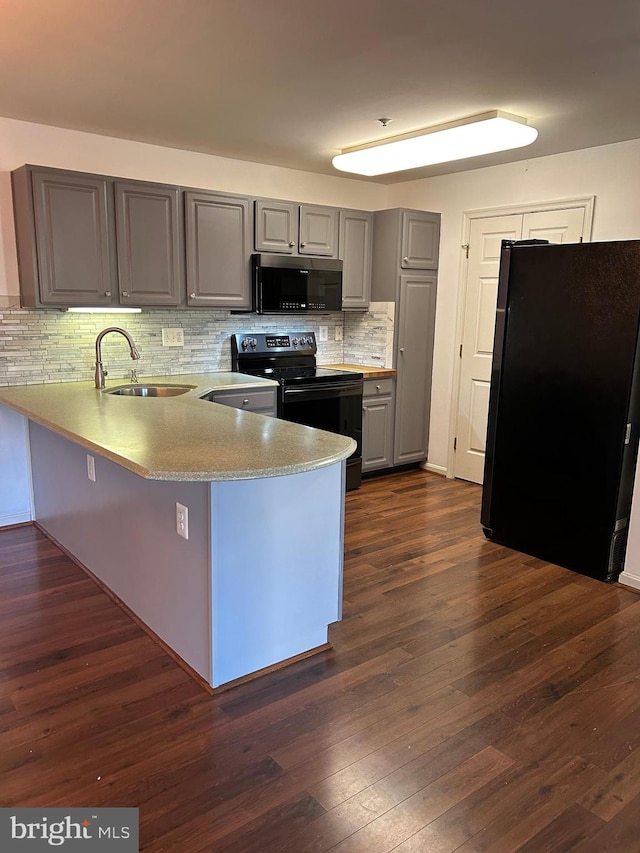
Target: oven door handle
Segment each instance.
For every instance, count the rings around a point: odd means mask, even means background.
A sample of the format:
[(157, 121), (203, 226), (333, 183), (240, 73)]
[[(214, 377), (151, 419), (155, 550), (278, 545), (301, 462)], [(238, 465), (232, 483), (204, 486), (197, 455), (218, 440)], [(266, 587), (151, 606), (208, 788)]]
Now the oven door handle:
[(283, 398), (299, 397), (303, 395), (316, 399), (329, 398), (338, 396), (355, 395), (362, 395), (362, 385), (357, 382), (347, 382), (349, 383), (335, 384), (329, 386), (309, 385), (293, 388), (285, 388), (283, 391)]

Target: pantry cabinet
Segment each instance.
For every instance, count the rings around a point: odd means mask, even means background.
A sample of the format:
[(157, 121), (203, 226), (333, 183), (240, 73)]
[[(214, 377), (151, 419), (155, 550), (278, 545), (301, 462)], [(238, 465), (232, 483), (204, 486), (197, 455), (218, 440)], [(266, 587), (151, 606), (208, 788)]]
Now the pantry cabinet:
[(339, 210), (328, 206), (300, 204), (278, 200), (256, 199), (255, 204), (255, 232), (254, 247), (257, 252), (278, 253), (333, 257), (338, 257)]
[(424, 461), (427, 457), (437, 284), (437, 270), (440, 214), (401, 208), (374, 212), (374, 239), (372, 281), (372, 301), (395, 302), (394, 365), (396, 372), (393, 465), (401, 465)]

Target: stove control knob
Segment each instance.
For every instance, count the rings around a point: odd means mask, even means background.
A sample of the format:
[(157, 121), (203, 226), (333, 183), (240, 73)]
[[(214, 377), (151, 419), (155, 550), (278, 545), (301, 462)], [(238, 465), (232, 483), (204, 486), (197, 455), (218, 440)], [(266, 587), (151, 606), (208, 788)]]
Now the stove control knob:
[[(297, 346), (299, 342), (297, 336), (292, 339), (292, 342), (293, 346)], [(302, 342), (302, 338), (301, 340), (300, 342)]]
[(245, 350), (247, 349), (249, 344), (247, 339), (243, 339), (241, 343), (241, 347), (243, 351), (247, 351)]
[(257, 346), (257, 339), (253, 338), (250, 340), (250, 344), (251, 348), (255, 350)]

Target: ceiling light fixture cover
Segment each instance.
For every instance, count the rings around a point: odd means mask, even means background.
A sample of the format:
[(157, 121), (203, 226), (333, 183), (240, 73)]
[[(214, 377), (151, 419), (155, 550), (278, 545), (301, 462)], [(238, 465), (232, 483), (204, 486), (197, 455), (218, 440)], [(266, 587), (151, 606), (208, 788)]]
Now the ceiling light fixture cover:
[(533, 143), (538, 135), (537, 129), (529, 126), (524, 118), (497, 110), (493, 110), (479, 115), (345, 150), (331, 160), (337, 170), (368, 176), (373, 176), (411, 169), (522, 147)]

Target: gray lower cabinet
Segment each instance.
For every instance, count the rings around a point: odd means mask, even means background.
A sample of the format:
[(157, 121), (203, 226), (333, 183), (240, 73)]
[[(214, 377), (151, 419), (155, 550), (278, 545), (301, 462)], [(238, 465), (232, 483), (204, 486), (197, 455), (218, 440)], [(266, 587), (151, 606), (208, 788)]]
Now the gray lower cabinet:
[[(395, 303), (394, 366), (397, 372), (396, 385), (393, 465), (401, 465), (423, 461), (427, 458), (436, 302), (438, 247), (440, 214), (422, 211), (395, 209), (374, 212), (374, 241), (372, 275), (372, 300)], [(416, 272), (410, 271), (415, 264)]]
[(207, 191), (185, 191), (187, 305), (192, 306), (206, 306), (214, 308), (229, 308), (237, 310), (251, 310), (250, 264), (251, 246), (250, 242), (251, 228), (250, 203), (247, 197), (225, 195)]
[(340, 209), (339, 255), (343, 262), (343, 309), (366, 310), (370, 305), (373, 219), (373, 214), (365, 211)]
[(14, 208), (22, 302), (25, 307), (66, 306), (177, 306), (184, 302), (182, 222), (179, 188), (165, 185), (115, 180), (106, 176), (29, 166), (24, 166), (12, 173)]
[(269, 416), (276, 417), (277, 407), (276, 386), (263, 389), (244, 389), (240, 391), (230, 390), (214, 391), (206, 398), (212, 402)]
[(363, 433), (362, 466), (363, 472), (387, 468), (393, 466), (394, 407), (394, 380), (391, 376), (379, 379), (366, 379), (363, 384)]
[(338, 257), (339, 209), (318, 205), (308, 205), (276, 200), (258, 199), (255, 202), (255, 235), (254, 244), (256, 252), (279, 253)]

